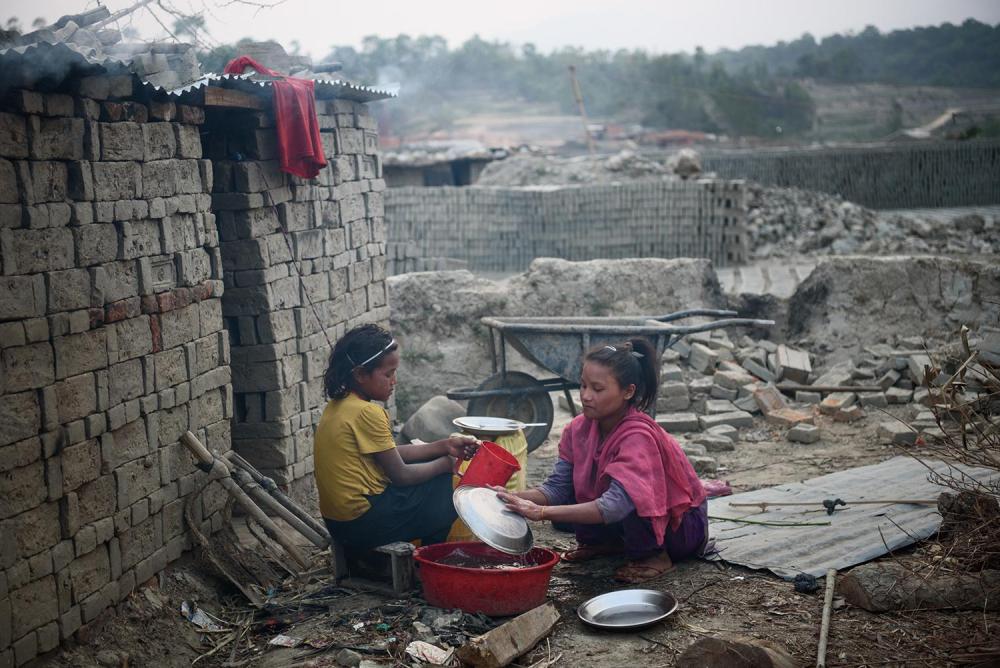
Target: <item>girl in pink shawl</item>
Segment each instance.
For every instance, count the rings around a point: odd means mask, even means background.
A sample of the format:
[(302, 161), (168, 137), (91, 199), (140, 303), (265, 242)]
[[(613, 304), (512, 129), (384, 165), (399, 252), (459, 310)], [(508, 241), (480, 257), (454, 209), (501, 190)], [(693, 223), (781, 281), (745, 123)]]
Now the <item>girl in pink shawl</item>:
[(644, 412), (655, 404), (658, 382), (658, 357), (650, 341), (639, 337), (620, 344), (596, 347), (586, 355), (581, 375), (580, 396), (584, 411), (565, 428), (559, 446), (559, 459), (552, 474), (541, 487), (512, 494), (498, 488), (498, 493), (510, 509), (531, 520), (574, 524), (579, 547), (563, 556), (569, 561), (580, 561), (624, 552), (629, 562), (616, 572), (616, 580), (635, 583), (652, 579), (672, 569), (675, 561), (699, 555), (706, 545), (708, 533), (706, 493), (678, 443)]

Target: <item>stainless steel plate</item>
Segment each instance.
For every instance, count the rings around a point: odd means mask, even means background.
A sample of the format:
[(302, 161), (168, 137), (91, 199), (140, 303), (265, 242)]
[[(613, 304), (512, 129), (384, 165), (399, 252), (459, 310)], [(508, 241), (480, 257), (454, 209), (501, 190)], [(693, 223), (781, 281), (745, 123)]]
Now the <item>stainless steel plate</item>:
[(473, 534), (485, 543), (496, 549), (509, 554), (523, 554), (531, 550), (533, 543), (533, 535), (525, 518), (508, 510), (503, 502), (497, 496), (496, 492), (485, 487), (460, 486), (453, 492), (453, 501), (457, 512)]
[(452, 421), (455, 426), (468, 431), (486, 434), (501, 434), (515, 432), (525, 428), (525, 423), (515, 420), (506, 418), (483, 416), (465, 416), (456, 418)]
[(586, 601), (578, 607), (577, 613), (581, 620), (587, 624), (595, 627), (612, 630), (626, 630), (639, 628), (653, 624), (666, 618), (678, 608), (678, 601), (670, 593), (641, 589), (630, 589), (603, 594)]

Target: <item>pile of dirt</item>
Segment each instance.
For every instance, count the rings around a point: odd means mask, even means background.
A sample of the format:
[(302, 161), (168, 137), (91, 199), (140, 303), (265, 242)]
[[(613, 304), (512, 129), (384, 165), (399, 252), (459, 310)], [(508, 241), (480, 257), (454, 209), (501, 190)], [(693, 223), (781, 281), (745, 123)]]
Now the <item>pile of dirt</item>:
[(755, 183), (748, 183), (747, 233), (752, 256), (758, 259), (799, 255), (826, 255), (867, 254), (874, 255), (927, 253), (956, 255), (1000, 253), (1000, 220), (972, 214), (947, 222), (917, 214), (882, 213), (866, 208), (835, 195), (793, 188), (766, 187)]
[[(526, 272), (500, 282), (476, 277), (468, 271), (410, 273), (387, 278), (392, 330), (401, 344), (402, 357), (396, 399), (399, 416), (404, 419), (430, 398), (449, 388), (476, 386), (492, 374), (487, 329), (479, 320), (484, 316), (563, 316), (581, 317), (647, 314), (658, 315), (689, 308), (720, 308), (726, 301), (708, 260), (684, 259), (632, 259), (577, 262), (548, 258), (536, 259)], [(510, 368), (536, 374), (540, 371), (512, 354), (508, 360)]]
[(629, 150), (624, 150), (612, 156), (580, 156), (568, 158), (536, 155), (518, 155), (502, 160), (493, 162), (486, 166), (475, 184), (481, 186), (508, 187), (601, 184), (637, 180), (678, 178), (666, 165)]

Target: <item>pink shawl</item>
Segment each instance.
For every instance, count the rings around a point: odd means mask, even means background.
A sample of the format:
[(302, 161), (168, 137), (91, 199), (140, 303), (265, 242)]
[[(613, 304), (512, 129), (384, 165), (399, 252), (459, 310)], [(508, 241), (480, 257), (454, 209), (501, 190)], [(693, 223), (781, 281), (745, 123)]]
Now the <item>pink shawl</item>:
[(676, 529), (686, 511), (701, 504), (707, 498), (701, 482), (675, 439), (664, 431), (652, 418), (634, 408), (630, 408), (624, 417), (601, 444), (598, 422), (580, 414), (564, 430), (559, 446), (559, 458), (572, 464), (575, 496), (578, 504), (596, 500), (609, 488), (612, 479), (616, 480), (627, 492), (639, 515), (650, 520), (658, 542), (662, 542), (667, 528)]

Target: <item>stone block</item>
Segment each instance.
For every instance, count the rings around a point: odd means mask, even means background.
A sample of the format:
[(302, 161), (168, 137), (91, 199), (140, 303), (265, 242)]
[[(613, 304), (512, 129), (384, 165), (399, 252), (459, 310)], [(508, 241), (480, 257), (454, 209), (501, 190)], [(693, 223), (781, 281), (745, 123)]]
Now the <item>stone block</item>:
[(20, 441), (38, 434), (41, 426), (41, 412), (38, 400), (38, 393), (33, 391), (0, 395), (0, 422), (4, 427), (0, 432), (0, 446)]
[(755, 402), (762, 413), (766, 416), (772, 412), (787, 408), (787, 404), (783, 395), (776, 387), (769, 386), (756, 389), (752, 394)]
[(741, 371), (729, 370), (719, 370), (714, 373), (713, 380), (715, 385), (730, 390), (737, 390), (746, 385), (756, 382), (754, 377)]
[(786, 436), (789, 441), (807, 444), (813, 443), (819, 441), (821, 437), (820, 429), (812, 424), (801, 423), (794, 426), (788, 431)]
[(159, 517), (152, 517), (145, 522), (133, 527), (119, 536), (121, 555), (121, 565), (124, 571), (129, 569), (143, 559), (149, 556), (162, 546), (162, 525)]
[(885, 443), (900, 445), (914, 445), (918, 436), (918, 432), (908, 425), (902, 422), (895, 420), (879, 423), (877, 434), (880, 440)]
[(92, 165), (95, 199), (99, 201), (109, 201), (139, 199), (143, 194), (143, 173), (148, 165), (159, 165), (162, 161), (154, 163), (146, 163), (140, 168), (139, 164), (132, 162), (99, 162)]
[(862, 392), (858, 394), (858, 400), (861, 406), (868, 407), (876, 407), (883, 408), (888, 406), (888, 402), (886, 394), (883, 392)]
[(794, 426), (800, 424), (812, 424), (814, 420), (812, 414), (790, 408), (782, 408), (771, 411), (764, 416), (769, 423), (787, 427)]
[(201, 139), (199, 130), (196, 126), (177, 124), (172, 124), (174, 129), (175, 135), (176, 153), (178, 158), (199, 159), (203, 157)]
[(45, 503), (21, 513), (12, 519), (17, 546), (17, 552), (20, 558), (30, 557), (54, 546), (60, 541), (61, 537), (59, 503)]
[(119, 503), (123, 506), (127, 506), (155, 492), (160, 486), (161, 477), (158, 456), (154, 455), (149, 455), (144, 458), (128, 462), (118, 467), (114, 472)]
[(688, 364), (695, 370), (704, 374), (713, 374), (718, 360), (718, 355), (712, 349), (701, 343), (692, 343), (690, 349), (690, 354), (688, 358)]
[(45, 481), (45, 468), (43, 462), (37, 461), (26, 466), (12, 469), (0, 473), (0, 486), (5, 491), (0, 497), (0, 519), (5, 519), (35, 507), (44, 502), (47, 496), (47, 491)]
[(795, 398), (796, 402), (804, 404), (820, 404), (822, 400), (822, 393), (817, 392), (804, 391), (800, 390), (796, 392)]
[(60, 379), (105, 367), (107, 366), (107, 334), (102, 328), (78, 334), (73, 334), (56, 338), (53, 343), (55, 349), (56, 369), (56, 377)]
[(819, 376), (812, 384), (818, 386), (835, 386), (851, 384), (853, 376), (854, 364), (850, 360), (836, 364)]
[(707, 452), (718, 452), (733, 451), (735, 447), (733, 440), (726, 436), (713, 433), (703, 433), (696, 436), (692, 439), (693, 443), (703, 446)]
[(835, 421), (850, 423), (856, 421), (865, 417), (865, 414), (859, 405), (853, 405), (837, 410), (832, 416)]
[(921, 386), (924, 382), (925, 368), (934, 368), (934, 364), (929, 356), (925, 354), (917, 354), (909, 356), (907, 368), (909, 372), (910, 378), (916, 385)]
[(29, 153), (29, 140), (26, 120), (24, 116), (10, 113), (0, 113), (0, 157), (13, 158), (27, 158)]
[(712, 475), (718, 471), (718, 463), (715, 458), (708, 456), (704, 456), (688, 455), (687, 457), (695, 472), (700, 476)]
[(118, 253), (118, 234), (114, 225), (100, 223), (96, 224), (83, 225), (73, 229), (77, 256), (77, 265), (86, 267), (116, 260)]
[(117, 497), (115, 479), (113, 475), (104, 475), (99, 478), (83, 485), (75, 492), (79, 505), (79, 521), (83, 524), (91, 523), (111, 515), (117, 510)]
[[(7, 160), (0, 159), (0, 203), (13, 204), (20, 202), (20, 194), (18, 190), (17, 175), (14, 164)], [(20, 223), (20, 215), (15, 216), (13, 212), (19, 210), (15, 207), (11, 207), (11, 214), (7, 217), (11, 219), (11, 224), (4, 224), (5, 227), (17, 227)]]
[(829, 394), (820, 404), (820, 412), (827, 415), (832, 415), (854, 404), (857, 399), (857, 395), (850, 392), (838, 392)]
[(705, 401), (704, 412), (707, 414), (718, 414), (731, 412), (737, 410), (733, 404), (732, 401), (723, 399), (709, 399)]
[(12, 619), (12, 634), (15, 638), (20, 637), (41, 626), (57, 619), (58, 611), (55, 583), (55, 577), (47, 576), (10, 592), (11, 609), (17, 612)]
[(46, 277), (48, 293), (48, 312), (53, 313), (63, 311), (85, 309), (91, 305), (91, 280), (89, 271), (84, 268), (50, 272)]
[(698, 418), (701, 429), (707, 429), (717, 425), (726, 424), (738, 428), (742, 428), (752, 426), (753, 422), (752, 415), (744, 411), (733, 411), (733, 412), (710, 415), (703, 415)]
[(91, 268), (95, 303), (100, 305), (114, 303), (125, 299), (137, 297), (139, 293), (139, 281), (138, 266), (134, 260), (107, 263)]
[(901, 373), (894, 369), (890, 369), (880, 376), (876, 383), (881, 387), (883, 391), (887, 391), (897, 383), (901, 378)]
[(143, 396), (144, 392), (144, 379), (142, 362), (138, 359), (133, 359), (110, 366), (108, 371), (109, 387), (109, 405), (116, 405)]
[(132, 122), (120, 122), (116, 123), (99, 123), (101, 150), (101, 159), (107, 161), (140, 161), (144, 159), (144, 135), (142, 125)]
[(46, 342), (22, 346), (5, 348), (2, 353), (2, 366), (5, 379), (6, 392), (19, 392), (25, 390), (39, 388), (54, 382), (55, 374), (54, 355), (50, 344)]
[(701, 429), (699, 418), (695, 413), (673, 413), (669, 414), (658, 415), (655, 420), (663, 429), (669, 433), (674, 434), (689, 432), (700, 431)]
[(174, 127), (176, 124), (165, 122), (159, 123), (146, 123), (141, 125), (143, 148), (143, 159), (147, 161), (160, 160), (174, 158), (177, 152), (177, 146)]
[(86, 373), (73, 376), (54, 384), (55, 401), (58, 412), (59, 423), (64, 424), (86, 417), (98, 409), (97, 396), (94, 373)]
[[(32, 318), (34, 316), (44, 316), (46, 308), (46, 298), (44, 278), (40, 276), (12, 276), (0, 277), (0, 320)], [(0, 338), (0, 346), (6, 347), (19, 344), (9, 332)]]
[(725, 388), (713, 383), (710, 392), (710, 396), (715, 399), (732, 401), (738, 398), (739, 394), (739, 390)]
[(73, 236), (71, 231), (65, 228), (0, 230), (0, 248), (3, 254), (5, 274), (26, 274), (71, 268), (74, 264)]
[(82, 485), (97, 479), (100, 475), (101, 463), (101, 452), (99, 443), (95, 438), (64, 449), (61, 454), (62, 462), (62, 476), (64, 493), (74, 491)]
[(34, 160), (79, 160), (83, 159), (84, 120), (75, 118), (44, 118), (32, 117), (29, 122), (29, 132), (31, 144), (31, 155)]
[(884, 393), (889, 404), (902, 404), (909, 403), (913, 397), (913, 390), (896, 387), (891, 387)]

